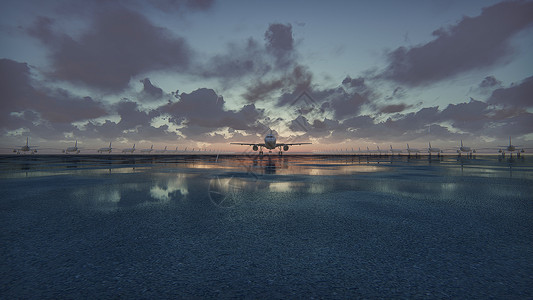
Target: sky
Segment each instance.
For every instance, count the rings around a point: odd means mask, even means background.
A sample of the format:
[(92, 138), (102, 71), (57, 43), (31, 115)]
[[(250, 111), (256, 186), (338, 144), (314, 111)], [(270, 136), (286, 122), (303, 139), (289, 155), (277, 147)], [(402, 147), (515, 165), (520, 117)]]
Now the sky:
[(298, 151), (376, 147), (404, 148), (407, 143), (412, 147), (455, 147), (462, 140), (471, 147), (487, 147), (507, 144), (510, 135), (514, 144), (533, 145), (533, 1), (279, 1), (153, 0), (44, 1), (4, 0), (0, 14), (0, 147), (6, 149), (24, 144), (27, 136), (34, 145), (64, 148), (76, 140), (83, 148), (100, 148), (112, 141), (115, 148), (128, 148), (135, 142), (137, 148), (190, 147), (240, 151), (243, 146), (233, 146), (229, 142), (260, 143), (271, 129), (277, 136), (278, 142), (312, 142)]

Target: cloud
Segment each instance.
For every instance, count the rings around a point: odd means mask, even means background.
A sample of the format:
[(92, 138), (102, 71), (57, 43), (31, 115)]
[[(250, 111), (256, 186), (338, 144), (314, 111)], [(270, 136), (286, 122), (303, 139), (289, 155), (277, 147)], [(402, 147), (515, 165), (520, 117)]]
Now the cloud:
[(208, 78), (219, 78), (226, 86), (236, 80), (249, 79), (253, 82), (263, 80), (258, 84), (254, 84), (249, 88), (250, 94), (254, 94), (254, 90), (262, 90), (265, 88), (260, 86), (271, 87), (271, 89), (278, 89), (281, 87), (280, 83), (287, 74), (294, 70), (303, 68), (296, 65), (297, 56), (294, 47), (294, 41), (292, 35), (292, 26), (289, 24), (280, 24), (276, 23), (270, 25), (265, 34), (265, 42), (262, 44), (251, 37), (242, 42), (233, 42), (228, 44), (225, 53), (219, 54), (210, 58), (206, 64), (198, 67), (201, 71), (197, 72), (200, 76)]
[(115, 105), (115, 111), (120, 118), (120, 122), (115, 122), (108, 120), (101, 124), (92, 121), (87, 124), (84, 129), (75, 131), (76, 136), (81, 137), (110, 139), (113, 140), (120, 137), (135, 141), (140, 139), (152, 141), (152, 142), (174, 140), (183, 138), (174, 131), (170, 131), (169, 126), (165, 124), (157, 127), (152, 125), (154, 118), (159, 117), (161, 113), (157, 110), (142, 110), (136, 102), (125, 99)]
[(154, 86), (151, 82), (149, 78), (145, 78), (145, 79), (139, 81), (144, 84), (143, 85), (143, 89), (141, 93), (141, 96), (146, 96), (142, 99), (151, 100), (155, 100), (160, 99), (163, 95), (163, 91), (161, 88)]
[(185, 9), (192, 10), (207, 10), (211, 8), (214, 4), (214, 0), (150, 0), (149, 3), (155, 7), (165, 12), (181, 11)]
[[(51, 123), (68, 123), (100, 117), (106, 115), (107, 113), (102, 104), (90, 97), (78, 97), (63, 89), (52, 89), (37, 85), (39, 82), (33, 82), (29, 66), (25, 63), (21, 63), (7, 59), (0, 59), (0, 90), (2, 90), (0, 97), (0, 101), (2, 105), (0, 109), (0, 118), (5, 119), (13, 113), (22, 113), (25, 119), (31, 114), (31, 122), (37, 122), (37, 119)], [(1, 126), (7, 126), (10, 124), (2, 122)]]
[(506, 58), (513, 54), (513, 49), (509, 41), (512, 36), (533, 23), (533, 2), (519, 1), (503, 2), (483, 9), (481, 15), (474, 17), (465, 17), (456, 25), (449, 28), (441, 28), (432, 33), (437, 38), (426, 44), (410, 48), (400, 47), (388, 53), (388, 66), (380, 77), (388, 79), (411, 86), (430, 84), (440, 80), (446, 79), (467, 71), (484, 68), (500, 63)]
[(64, 34), (58, 33), (53, 30), (53, 20), (48, 18), (38, 18), (26, 32), (32, 36), (38, 39), (51, 49), (52, 70), (50, 73), (54, 78), (81, 84), (108, 91), (117, 92), (127, 88), (131, 77), (150, 71), (163, 69), (186, 70), (192, 58), (192, 52), (183, 38), (174, 36), (166, 29), (154, 26), (147, 18), (137, 12), (121, 7), (114, 7), (96, 11), (91, 27), (76, 39)]
[(405, 103), (402, 103), (398, 104), (393, 104), (380, 107), (379, 110), (380, 113), (396, 113), (401, 112), (408, 108), (413, 107), (410, 105), (406, 105)]
[(488, 88), (492, 88), (500, 86), (502, 83), (502, 82), (498, 80), (493, 76), (488, 76), (484, 78), (484, 79), (479, 85), (480, 88), (484, 89)]
[(254, 104), (245, 105), (238, 111), (224, 109), (224, 99), (216, 94), (212, 89), (201, 88), (189, 94), (183, 93), (178, 101), (161, 106), (158, 110), (162, 113), (170, 116), (169, 121), (178, 125), (186, 125), (180, 131), (193, 138), (197, 135), (207, 134), (219, 129), (228, 127), (237, 130), (249, 130), (253, 132), (257, 129), (258, 123), (264, 116), (264, 110), (256, 108)]
[(283, 68), (283, 66), (290, 65), (293, 58), (294, 42), (292, 34), (292, 26), (289, 24), (282, 24), (276, 23), (270, 25), (268, 29), (265, 33), (266, 48), (268, 52), (272, 54), (276, 59), (276, 66), (279, 68)]
[[(247, 88), (246, 92), (241, 96), (249, 102), (255, 102), (267, 99), (275, 92), (281, 92), (286, 94), (278, 99), (277, 105), (280, 106), (286, 105), (290, 101), (292, 102), (296, 97), (295, 93), (300, 93), (305, 90), (309, 89), (311, 84), (313, 75), (306, 67), (299, 65), (295, 65), (289, 72), (285, 72), (269, 80), (259, 80)], [(293, 95), (288, 97), (287, 94)]]
[(525, 79), (518, 85), (512, 86), (508, 88), (500, 88), (495, 90), (492, 94), (487, 101), (490, 104), (497, 105), (501, 105), (505, 107), (513, 106), (525, 108), (526, 107), (533, 107), (533, 102), (532, 98), (533, 92), (533, 76)]
[(216, 77), (227, 83), (251, 74), (257, 76), (261, 76), (266, 74), (271, 71), (273, 67), (269, 63), (263, 46), (259, 44), (256, 40), (249, 38), (247, 41), (241, 44), (235, 43), (229, 43), (226, 53), (217, 55), (211, 58), (207, 64), (201, 68), (200, 75), (204, 77)]

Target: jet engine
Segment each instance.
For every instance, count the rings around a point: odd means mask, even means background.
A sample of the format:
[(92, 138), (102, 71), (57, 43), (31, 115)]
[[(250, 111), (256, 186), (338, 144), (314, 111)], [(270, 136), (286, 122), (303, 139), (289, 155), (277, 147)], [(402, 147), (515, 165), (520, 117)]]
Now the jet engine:
[(289, 150), (289, 146), (288, 145), (284, 145), (283, 148), (284, 151), (288, 151)]
[(258, 150), (258, 146), (257, 145), (253, 145), (253, 149), (252, 147), (253, 151), (257, 151)]

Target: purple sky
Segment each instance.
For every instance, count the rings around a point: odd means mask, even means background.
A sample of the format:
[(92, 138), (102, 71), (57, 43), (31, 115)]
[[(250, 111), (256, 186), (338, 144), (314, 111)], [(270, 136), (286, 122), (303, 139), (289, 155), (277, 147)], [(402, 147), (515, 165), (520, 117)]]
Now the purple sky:
[(77, 139), (82, 147), (101, 148), (111, 141), (119, 148), (136, 142), (138, 148), (177, 146), (241, 149), (227, 145), (231, 142), (260, 142), (269, 128), (278, 134), (280, 141), (313, 142), (303, 150), (361, 147), (392, 144), (395, 148), (426, 147), (428, 142), (443, 148), (457, 145), (460, 138), (476, 147), (488, 147), (507, 143), (511, 135), (515, 144), (530, 145), (533, 139), (533, 1), (178, 1), (3, 1), (0, 17), (0, 148), (9, 148), (23, 143), (28, 135), (34, 144), (62, 148)]

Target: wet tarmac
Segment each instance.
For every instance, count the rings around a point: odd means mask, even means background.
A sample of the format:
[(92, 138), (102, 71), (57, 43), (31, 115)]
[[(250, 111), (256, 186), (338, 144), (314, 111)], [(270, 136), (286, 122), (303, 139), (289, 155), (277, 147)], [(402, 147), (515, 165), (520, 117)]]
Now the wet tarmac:
[(82, 156), (10, 155), (0, 157), (0, 226), (1, 264), (0, 294), (5, 298), (331, 298), (512, 298), (529, 299), (533, 296), (533, 157), (507, 158), (484, 156), (469, 158), (452, 156), (438, 157), (319, 156), (183, 155), (102, 155)]

